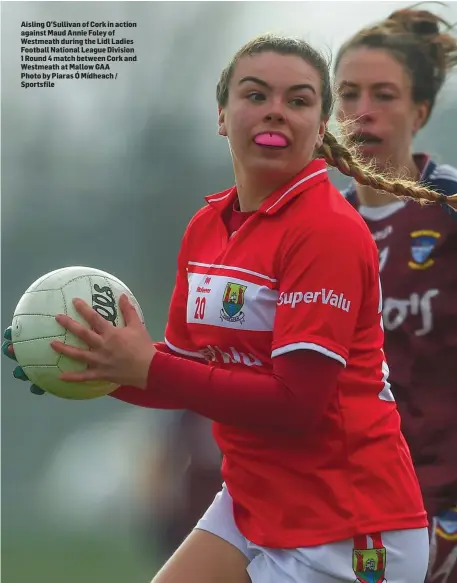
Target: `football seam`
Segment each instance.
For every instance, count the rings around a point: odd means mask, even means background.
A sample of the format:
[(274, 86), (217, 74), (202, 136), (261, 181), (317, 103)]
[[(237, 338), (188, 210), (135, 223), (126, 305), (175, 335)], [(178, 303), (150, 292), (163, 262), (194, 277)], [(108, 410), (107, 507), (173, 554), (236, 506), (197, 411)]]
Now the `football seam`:
[(44, 317), (55, 318), (56, 315), (55, 314), (51, 314), (33, 313), (28, 312), (26, 313), (16, 313), (15, 312), (14, 317), (19, 316), (37, 316)]
[[(121, 280), (116, 281), (115, 279), (107, 278), (106, 276), (97, 274), (81, 274), (83, 275), (76, 276), (70, 280), (69, 280), (59, 289), (61, 290), (73, 282), (79, 279), (84, 279), (82, 278), (97, 276), (117, 283), (122, 282), (123, 286), (129, 289)], [(57, 291), (57, 288), (44, 289), (40, 288), (35, 290), (26, 291), (25, 293), (37, 293), (49, 291)]]
[[(64, 292), (63, 293), (63, 288), (60, 288), (60, 293), (61, 291), (64, 307), (64, 311), (65, 315), (68, 315), (67, 308), (67, 304)], [(57, 369), (63, 372), (60, 368), (59, 364), (62, 358), (63, 354), (61, 353), (60, 353), (57, 360), (56, 365)], [(63, 337), (63, 344), (66, 345), (66, 342), (68, 330), (65, 327), (64, 331), (65, 330)]]
[(57, 335), (53, 334), (53, 335), (38, 337), (32, 339), (20, 340), (14, 341), (14, 345), (30, 342), (34, 342), (36, 340), (40, 340), (52, 338), (61, 338), (65, 336), (64, 334)]
[(32, 364), (28, 365), (23, 365), (20, 367), (24, 369), (29, 368), (58, 368), (57, 365), (53, 364), (54, 365), (45, 365)]

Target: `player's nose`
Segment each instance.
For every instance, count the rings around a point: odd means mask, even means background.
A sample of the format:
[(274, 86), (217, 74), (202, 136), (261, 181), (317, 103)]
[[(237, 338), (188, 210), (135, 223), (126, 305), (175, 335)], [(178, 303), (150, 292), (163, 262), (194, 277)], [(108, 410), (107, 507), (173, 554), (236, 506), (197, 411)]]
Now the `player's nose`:
[(284, 105), (281, 100), (277, 99), (269, 101), (269, 106), (267, 111), (265, 115), (265, 121), (270, 122), (274, 121), (275, 122), (283, 122), (286, 118)]
[(356, 102), (352, 113), (354, 118), (360, 123), (364, 123), (374, 121), (376, 114), (376, 108), (374, 103), (372, 99), (367, 95), (362, 94)]

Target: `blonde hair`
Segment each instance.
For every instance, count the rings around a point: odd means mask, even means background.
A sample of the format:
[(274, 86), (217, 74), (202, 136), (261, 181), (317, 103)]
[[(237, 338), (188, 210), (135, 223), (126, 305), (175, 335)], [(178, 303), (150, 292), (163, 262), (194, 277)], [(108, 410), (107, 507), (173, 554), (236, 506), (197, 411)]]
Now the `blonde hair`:
[(328, 165), (336, 168), (343, 174), (354, 179), (360, 184), (378, 190), (382, 193), (390, 193), (401, 199), (410, 198), (421, 204), (434, 203), (448, 204), (452, 208), (457, 210), (457, 194), (450, 196), (437, 192), (413, 181), (402, 179), (389, 178), (385, 175), (375, 171), (358, 157), (355, 149), (349, 148), (340, 143), (334, 135), (327, 130), (324, 136), (323, 144), (318, 151), (318, 156), (324, 159)]
[[(339, 142), (335, 136), (327, 130), (322, 145), (317, 152), (317, 156), (324, 159), (329, 165), (334, 167), (347, 176), (354, 178), (360, 184), (369, 186), (381, 192), (392, 194), (400, 198), (410, 198), (420, 203), (436, 203), (447, 204), (457, 210), (457, 194), (450, 197), (436, 192), (424, 186), (412, 181), (390, 178), (383, 174), (376, 172), (368, 165), (361, 161), (356, 152), (355, 148), (348, 147)], [(329, 119), (333, 106), (333, 95), (330, 77), (330, 67), (324, 56), (303, 40), (273, 35), (264, 35), (255, 38), (239, 49), (229, 64), (223, 71), (217, 86), (216, 95), (218, 104), (221, 108), (225, 107), (228, 101), (230, 82), (237, 63), (242, 57), (254, 55), (266, 52), (272, 52), (282, 55), (294, 55), (300, 57), (316, 69), (321, 78), (322, 108), (322, 119)]]

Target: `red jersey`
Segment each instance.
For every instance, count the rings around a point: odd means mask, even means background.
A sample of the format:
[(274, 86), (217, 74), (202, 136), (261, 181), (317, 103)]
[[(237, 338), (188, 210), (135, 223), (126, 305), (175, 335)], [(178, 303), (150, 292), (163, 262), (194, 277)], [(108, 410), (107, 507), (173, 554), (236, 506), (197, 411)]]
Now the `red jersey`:
[(322, 420), (310, 431), (298, 436), (248, 430), (214, 423), (214, 435), (223, 455), (222, 475), (234, 502), (234, 514), (237, 525), (246, 538), (259, 545), (284, 548), (318, 545), (376, 531), (423, 527), (427, 522), (419, 489), (408, 450), (401, 433), (398, 412), (387, 380), (388, 370), (384, 360), (377, 248), (362, 218), (329, 182), (325, 162), (316, 159), (288, 184), (272, 194), (230, 238), (222, 218), (237, 197), (236, 188), (207, 197), (208, 205), (196, 213), (186, 230), (180, 251), (177, 282), (171, 302), (165, 342), (178, 354), (204, 358), (214, 367), (246, 367), (262, 376), (272, 374), (272, 358), (301, 348), (317, 351), (344, 364), (334, 395)]

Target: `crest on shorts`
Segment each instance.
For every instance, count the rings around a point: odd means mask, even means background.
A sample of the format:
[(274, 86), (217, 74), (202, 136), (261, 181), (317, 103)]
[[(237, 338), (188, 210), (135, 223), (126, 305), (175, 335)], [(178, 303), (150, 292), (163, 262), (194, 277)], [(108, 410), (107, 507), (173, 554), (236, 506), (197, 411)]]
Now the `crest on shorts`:
[(386, 550), (383, 546), (382, 548), (362, 549), (353, 549), (353, 569), (356, 576), (356, 583), (383, 583), (385, 580)]
[(410, 234), (411, 240), (411, 251), (412, 261), (409, 261), (409, 266), (413, 269), (418, 269), (423, 270), (429, 268), (434, 264), (434, 260), (430, 257), (435, 247), (437, 242), (441, 235), (440, 233), (432, 230), (422, 230), (418, 231), (415, 231)]
[(224, 291), (222, 303), (223, 307), (220, 312), (221, 319), (231, 322), (238, 322), (243, 323), (246, 318), (242, 309), (244, 305), (245, 297), (245, 292), (247, 286), (230, 282), (228, 282)]

